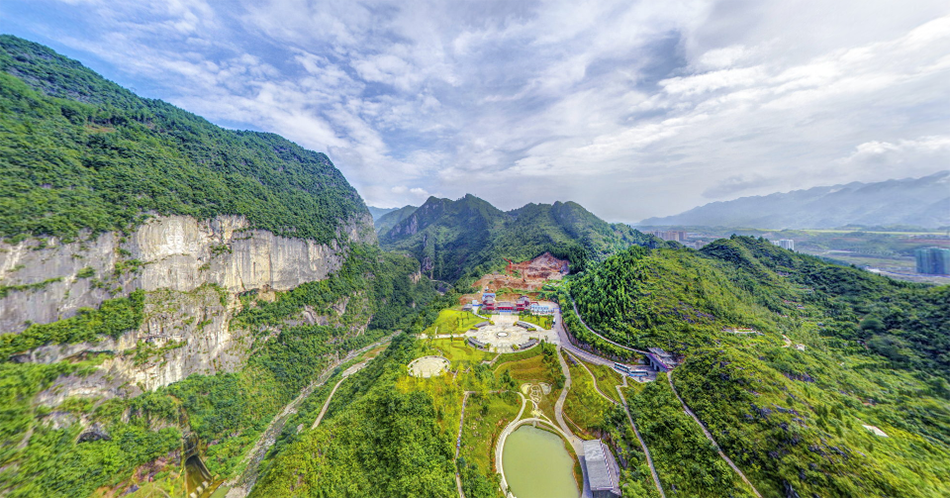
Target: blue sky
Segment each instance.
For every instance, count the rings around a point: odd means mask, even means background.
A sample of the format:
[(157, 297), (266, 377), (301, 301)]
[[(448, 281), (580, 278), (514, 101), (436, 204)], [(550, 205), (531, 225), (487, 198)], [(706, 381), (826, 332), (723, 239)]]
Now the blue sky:
[(222, 126), (276, 132), (308, 148), (326, 152), (371, 206), (419, 205), (429, 195), (457, 198), (471, 192), (506, 210), (530, 202), (576, 201), (607, 220), (633, 222), (647, 217), (674, 214), (707, 202), (838, 183), (921, 176), (950, 167), (950, 9), (946, 1), (629, 1), (327, 1), (285, 0), (225, 1), (3, 0), (0, 4), (0, 30), (48, 45), (142, 95), (166, 100)]

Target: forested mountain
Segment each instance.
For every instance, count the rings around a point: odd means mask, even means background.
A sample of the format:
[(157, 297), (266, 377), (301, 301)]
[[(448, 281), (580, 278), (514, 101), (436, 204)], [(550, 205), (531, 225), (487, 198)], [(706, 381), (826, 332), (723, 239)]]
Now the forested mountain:
[(392, 229), (397, 224), (416, 211), (419, 207), (408, 205), (401, 208), (391, 210), (378, 218), (374, 218), (374, 223), (377, 234), (385, 233)]
[[(900, 282), (780, 249), (763, 240), (735, 236), (706, 246), (702, 251), (631, 248), (588, 270), (570, 283), (570, 293), (587, 324), (618, 343), (643, 348), (659, 345), (686, 360), (670, 374), (680, 395), (764, 496), (944, 496), (950, 493), (950, 361), (950, 287), (932, 287)], [(716, 475), (717, 458), (708, 459), (670, 442), (691, 425), (677, 426), (665, 404), (679, 405), (662, 378), (631, 400), (635, 416), (657, 458), (678, 462), (678, 473), (663, 475), (689, 496), (720, 496), (703, 476)], [(592, 345), (615, 354), (628, 354), (589, 335)], [(572, 330), (585, 331), (571, 311), (564, 318)], [(890, 437), (878, 436), (864, 426), (876, 426)]]
[(651, 226), (670, 225), (739, 227), (755, 227), (773, 229), (814, 228), (834, 228), (851, 225), (876, 226), (893, 226), (898, 225), (931, 228), (950, 226), (950, 171), (943, 171), (925, 177), (868, 183), (855, 182), (843, 185), (827, 186), (761, 196), (745, 197), (730, 201), (713, 202), (673, 216), (644, 219), (639, 225)]
[(75, 236), (84, 228), (97, 232), (126, 229), (141, 223), (147, 214), (192, 216), (204, 220), (220, 215), (246, 216), (251, 226), (283, 235), (329, 242), (344, 226), (357, 222), (369, 226), (369, 214), (361, 198), (324, 154), (312, 152), (274, 134), (223, 129), (163, 101), (141, 98), (46, 47), (4, 34), (0, 39), (0, 174), (0, 236), (11, 237), (26, 234)]
[(201, 483), (187, 480), (185, 446), (197, 440), (202, 460), (216, 480), (241, 477), (252, 485), (257, 473), (245, 463), (258, 443), (268, 451), (266, 432), (283, 429), (282, 411), (292, 409), (349, 355), (401, 330), (419, 332), (432, 317), (431, 305), (439, 298), (433, 283), (420, 275), (418, 262), (405, 256), (383, 253), (376, 244), (369, 214), (361, 198), (326, 157), (273, 134), (226, 130), (164, 102), (141, 98), (47, 48), (7, 35), (0, 37), (0, 413), (0, 495), (14, 497), (187, 496)]
[(574, 271), (581, 271), (589, 260), (596, 260), (634, 244), (663, 245), (667, 243), (621, 224), (610, 224), (600, 219), (576, 203), (531, 204), (505, 213), (481, 199), (470, 194), (456, 201), (431, 197), (420, 207), (379, 237), (381, 246), (390, 251), (408, 252), (421, 261), (424, 272), (439, 280), (455, 281), (460, 278), (478, 275), (504, 264), (504, 258), (521, 261), (532, 258), (546, 251), (570, 261)]
[[(950, 288), (903, 283), (777, 248), (766, 241), (743, 237), (719, 240), (697, 252), (600, 219), (575, 203), (533, 204), (505, 212), (470, 194), (459, 200), (430, 198), (419, 208), (407, 206), (377, 218), (380, 248), (363, 201), (326, 157), (271, 134), (225, 130), (161, 101), (142, 99), (43, 46), (3, 35), (0, 51), (0, 496), (21, 498), (200, 496), (257, 497), (441, 497), (498, 498), (504, 495), (495, 465), (497, 435), (525, 412), (539, 424), (566, 416), (580, 439), (601, 439), (620, 464), (619, 485), (625, 496), (658, 497), (661, 482), (670, 497), (752, 497), (751, 489), (720, 456), (729, 455), (763, 497), (950, 497)], [(540, 342), (502, 354), (477, 348), (457, 337), (485, 319), (459, 309), (460, 294), (426, 277), (461, 282), (504, 265), (504, 258), (523, 261), (547, 251), (571, 261), (572, 275), (544, 285), (545, 296), (556, 295), (576, 345), (553, 330)], [(682, 363), (645, 384), (616, 374), (614, 359), (636, 365), (642, 356), (622, 347), (665, 347)], [(424, 356), (448, 370), (444, 376), (411, 375), (410, 363)], [(579, 345), (603, 356), (588, 364), (575, 356)], [(579, 459), (571, 455), (577, 484), (584, 485)], [(548, 328), (551, 316), (522, 316)], [(652, 450), (656, 481), (642, 447)]]

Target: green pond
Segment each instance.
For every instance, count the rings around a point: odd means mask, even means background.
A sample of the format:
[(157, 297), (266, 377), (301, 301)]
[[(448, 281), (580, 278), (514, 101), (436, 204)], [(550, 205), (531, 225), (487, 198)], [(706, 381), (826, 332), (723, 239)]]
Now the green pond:
[(578, 498), (579, 492), (573, 476), (574, 460), (568, 452), (561, 437), (553, 433), (525, 424), (507, 437), (503, 450), (503, 467), (510, 490), (517, 498)]

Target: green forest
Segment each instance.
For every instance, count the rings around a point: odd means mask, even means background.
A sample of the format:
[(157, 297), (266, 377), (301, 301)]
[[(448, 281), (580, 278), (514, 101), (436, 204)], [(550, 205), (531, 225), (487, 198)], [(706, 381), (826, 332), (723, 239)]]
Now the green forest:
[[(793, 491), (802, 496), (943, 496), (950, 492), (950, 397), (946, 342), (950, 334), (950, 288), (904, 283), (784, 250), (762, 239), (735, 237), (712, 243), (700, 251), (632, 248), (573, 278), (561, 301), (575, 300), (584, 322), (617, 342), (640, 348), (658, 346), (677, 353), (685, 361), (669, 374), (684, 400), (764, 496), (785, 496)], [(734, 479), (689, 418), (685, 418), (662, 373), (657, 381), (627, 398), (656, 461), (662, 482), (691, 496), (739, 496)], [(602, 350), (611, 347), (585, 331), (579, 338)], [(581, 329), (576, 317), (564, 316), (572, 331)], [(888, 437), (878, 436), (864, 426), (879, 427)]]
[[(600, 219), (576, 203), (532, 204), (505, 212), (470, 194), (456, 201), (431, 197), (420, 208), (395, 211), (379, 235), (380, 243), (341, 240), (345, 227), (370, 216), (362, 200), (328, 158), (272, 134), (224, 129), (166, 103), (139, 97), (45, 47), (10, 36), (0, 36), (0, 234), (6, 255), (18, 240), (53, 236), (78, 241), (93, 233), (126, 234), (151, 216), (177, 214), (205, 220), (220, 215), (245, 216), (253, 228), (339, 246), (341, 262), (327, 278), (290, 288), (229, 288), (205, 282), (188, 292), (137, 284), (85, 308), (68, 308), (52, 323), (27, 323), (22, 333), (0, 333), (0, 497), (25, 498), (188, 496), (185, 444), (198, 440), (197, 453), (217, 484), (246, 486), (251, 497), (446, 497), (497, 498), (503, 495), (493, 457), (495, 439), (532, 399), (532, 416), (557, 419), (561, 408), (580, 437), (602, 439), (620, 462), (620, 484), (627, 498), (659, 497), (643, 446), (647, 447), (666, 497), (751, 497), (754, 490), (766, 497), (950, 497), (950, 288), (901, 282), (778, 248), (762, 238), (732, 236), (693, 250)], [(572, 274), (543, 288), (560, 303), (562, 323), (581, 347), (610, 360), (590, 365), (547, 338), (537, 346), (503, 354), (470, 347), (463, 338), (436, 337), (436, 330), (462, 332), (485, 320), (459, 308), (474, 279), (504, 266), (504, 257), (522, 262), (547, 252), (570, 261)], [(174, 314), (150, 305), (188, 294), (208, 298), (229, 320), (220, 332), (243, 355), (236, 363), (146, 386), (116, 368), (122, 359), (136, 367), (165, 366), (179, 341), (152, 343), (129, 336), (149, 327), (149, 319), (172, 321)], [(677, 358), (677, 367), (644, 384), (618, 374), (612, 361), (637, 364), (651, 347), (663, 348)], [(428, 379), (409, 376), (408, 363), (425, 355), (443, 356), (449, 372)], [(39, 297), (64, 276), (0, 286), (0, 301), (17, 292)], [(562, 325), (555, 317), (523, 318), (549, 327)], [(144, 263), (119, 259), (115, 275)], [(74, 273), (78, 283), (97, 273), (88, 265)], [(212, 339), (201, 325), (189, 340)], [(726, 463), (725, 454), (746, 475), (748, 484)], [(182, 319), (210, 323), (209, 314)]]
[(666, 246), (671, 244), (621, 224), (610, 224), (600, 219), (576, 203), (529, 204), (505, 213), (481, 199), (470, 194), (456, 201), (431, 197), (425, 203), (385, 232), (380, 232), (380, 244), (385, 250), (412, 253), (422, 264), (423, 270), (434, 279), (457, 283), (463, 289), (481, 275), (504, 267), (504, 258), (525, 261), (546, 252), (570, 262), (572, 272), (583, 271), (588, 264), (633, 245)]
[(325, 155), (309, 151), (275, 134), (226, 130), (160, 100), (143, 99), (45, 47), (8, 35), (0, 35), (0, 172), (0, 238), (49, 235), (75, 238), (82, 232), (127, 231), (151, 215), (189, 215), (203, 220), (220, 215), (244, 215), (252, 226), (282, 235), (328, 242), (336, 238), (339, 227), (369, 214), (360, 197)]

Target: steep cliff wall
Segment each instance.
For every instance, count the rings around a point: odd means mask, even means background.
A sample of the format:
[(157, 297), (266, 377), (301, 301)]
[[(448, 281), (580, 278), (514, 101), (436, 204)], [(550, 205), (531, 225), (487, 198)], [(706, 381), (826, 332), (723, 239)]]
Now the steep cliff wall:
[[(43, 240), (28, 239), (15, 244), (0, 243), (0, 289), (5, 288), (0, 294), (0, 333), (20, 332), (30, 323), (47, 323), (72, 316), (81, 308), (98, 306), (103, 300), (139, 289), (149, 291), (164, 289), (187, 292), (206, 284), (216, 284), (233, 294), (255, 289), (288, 290), (306, 282), (323, 279), (342, 265), (345, 257), (339, 243), (318, 244), (313, 241), (280, 237), (266, 231), (248, 229), (247, 221), (242, 217), (222, 216), (206, 221), (180, 216), (154, 218), (125, 237), (112, 231), (87, 241), (64, 243), (55, 237)], [(374, 242), (375, 234), (366, 220), (358, 219), (348, 224), (341, 235), (344, 240)]]
[[(13, 361), (51, 363), (102, 351), (112, 355), (91, 375), (63, 377), (36, 399), (52, 407), (71, 396), (100, 397), (131, 396), (184, 379), (187, 375), (237, 371), (243, 366), (253, 347), (254, 335), (251, 331), (230, 328), (230, 319), (240, 308), (239, 294), (251, 290), (262, 290), (264, 299), (274, 291), (290, 290), (306, 282), (323, 280), (345, 262), (345, 249), (335, 242), (325, 246), (309, 240), (280, 237), (263, 230), (249, 230), (245, 218), (221, 216), (205, 222), (182, 216), (156, 217), (127, 236), (111, 232), (84, 241), (64, 243), (54, 238), (43, 240), (30, 239), (14, 244), (0, 244), (0, 290), (0, 330), (5, 333), (19, 333), (31, 323), (47, 323), (73, 316), (82, 308), (96, 308), (105, 300), (141, 289), (147, 292), (142, 326), (115, 339), (106, 336), (94, 343), (48, 345), (15, 356)], [(374, 243), (375, 234), (364, 219), (349, 223), (339, 239)], [(334, 316), (321, 316), (306, 311), (291, 322), (342, 325)], [(355, 333), (362, 332), (369, 320), (368, 315), (351, 327)], [(346, 310), (346, 300), (334, 311), (341, 317)]]

